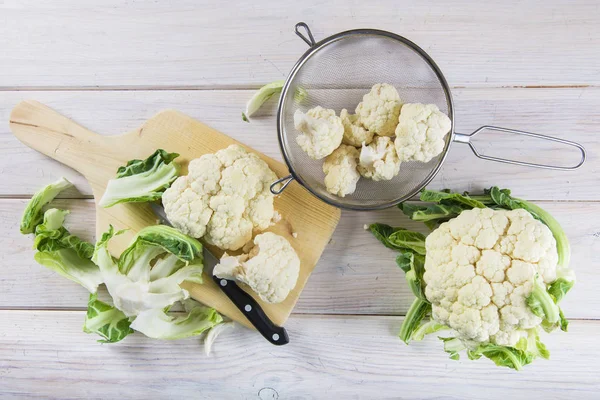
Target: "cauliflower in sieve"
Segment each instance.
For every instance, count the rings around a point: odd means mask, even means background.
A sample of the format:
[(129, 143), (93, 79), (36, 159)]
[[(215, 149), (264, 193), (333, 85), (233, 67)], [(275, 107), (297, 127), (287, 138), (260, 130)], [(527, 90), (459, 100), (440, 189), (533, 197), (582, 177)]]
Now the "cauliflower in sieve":
[(341, 118), (335, 115), (335, 111), (318, 106), (309, 110), (305, 113), (297, 109), (294, 115), (294, 122), (295, 128), (302, 133), (297, 136), (296, 140), (299, 146), (312, 158), (316, 160), (322, 159), (332, 153), (341, 144), (344, 133), (344, 128)]
[(347, 194), (351, 194), (355, 191), (360, 175), (357, 170), (357, 161), (359, 156), (359, 152), (355, 147), (342, 144), (342, 145), (326, 158), (323, 167), (323, 172), (326, 174), (324, 182), (328, 192), (344, 198)]
[(270, 232), (257, 235), (254, 239), (254, 247), (246, 254), (235, 256), (224, 255), (219, 264), (214, 267), (213, 274), (219, 278), (234, 279), (246, 284), (259, 295), (262, 300), (269, 303), (279, 303), (285, 300), (291, 290), (295, 287), (299, 274), (300, 260), (291, 244), (283, 237)]
[(432, 304), (432, 316), (435, 321), (448, 326), (457, 332), (457, 338), (467, 345), (484, 342), (504, 346), (515, 346), (520, 338), (527, 338), (529, 329), (536, 328), (542, 323), (542, 319), (534, 313), (527, 303), (527, 298), (538, 286), (546, 290), (546, 285), (556, 280), (558, 256), (556, 242), (550, 229), (523, 208), (509, 211), (476, 208), (463, 212), (457, 217), (443, 224), (426, 238), (426, 254), (424, 278), (426, 299)]
[(361, 125), (357, 115), (355, 114), (349, 114), (346, 109), (342, 109), (340, 113), (340, 117), (344, 126), (344, 133), (342, 143), (356, 147), (360, 147), (364, 141), (364, 143), (369, 144), (372, 142), (374, 134), (366, 129)]
[(188, 175), (179, 177), (163, 194), (162, 201), (167, 216), (172, 225), (185, 234), (198, 238), (204, 236), (207, 242), (227, 250), (235, 250), (240, 248), (251, 239), (253, 230), (263, 230), (270, 226), (275, 213), (272, 194), (269, 189), (270, 184), (278, 178), (267, 164), (254, 153), (249, 153), (240, 145), (232, 145), (213, 154), (206, 154), (190, 162)]
[(443, 151), (445, 143), (444, 138), (451, 128), (451, 120), (434, 104), (426, 104), (414, 103), (412, 104), (404, 104), (401, 110), (398, 124), (395, 131), (396, 137), (395, 144), (397, 153), (401, 161), (415, 161), (427, 162), (438, 155)]
[(397, 156), (393, 141), (388, 137), (377, 137), (374, 142), (367, 146), (363, 144), (360, 154), (358, 170), (363, 177), (372, 179), (374, 181), (389, 180), (396, 176), (399, 172), (400, 165), (400, 161)]
[(394, 136), (395, 129), (397, 125), (401, 107), (401, 101), (398, 92), (393, 86), (384, 83), (374, 85), (369, 93), (363, 96), (363, 101), (359, 103), (356, 109), (356, 113), (361, 123), (368, 131), (381, 136)]

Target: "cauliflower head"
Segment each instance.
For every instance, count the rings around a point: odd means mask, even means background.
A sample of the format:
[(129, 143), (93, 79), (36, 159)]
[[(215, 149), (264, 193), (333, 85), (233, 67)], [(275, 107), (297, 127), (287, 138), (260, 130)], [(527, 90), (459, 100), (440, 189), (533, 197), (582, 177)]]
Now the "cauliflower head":
[(548, 284), (556, 280), (558, 257), (555, 240), (549, 228), (525, 210), (519, 209), (508, 211), (476, 208), (463, 212), (457, 217), (441, 225), (426, 238), (425, 283), (425, 295), (432, 305), (432, 317), (435, 321), (448, 326), (456, 331), (460, 340), (468, 347), (484, 342), (505, 346), (515, 346), (519, 339), (527, 337), (528, 329), (537, 328), (543, 320), (534, 314), (527, 304), (527, 299), (537, 283)]
[(251, 239), (253, 230), (263, 230), (270, 226), (275, 213), (273, 202), (274, 198), (269, 189), (270, 184), (278, 178), (267, 164), (254, 153), (249, 153), (240, 145), (232, 145), (213, 154), (207, 154), (191, 161), (188, 168), (188, 175), (179, 177), (163, 194), (162, 201), (167, 216), (172, 225), (185, 234), (198, 238), (204, 236), (207, 242), (227, 250), (237, 250)]
[(213, 274), (219, 278), (234, 279), (247, 284), (264, 301), (270, 303), (281, 303), (296, 285), (299, 274), (300, 260), (291, 244), (283, 237), (270, 232), (266, 232), (255, 237), (253, 242), (254, 246), (249, 253), (238, 256), (230, 256), (226, 254), (214, 268)]
[(381, 136), (394, 136), (395, 129), (397, 124), (402, 104), (398, 92), (392, 85), (385, 84), (375, 84), (369, 93), (363, 96), (363, 101), (359, 103), (355, 111), (362, 125), (369, 131)]
[(399, 122), (395, 131), (396, 137), (395, 144), (397, 153), (401, 161), (415, 161), (427, 162), (438, 155), (443, 151), (445, 143), (444, 138), (451, 128), (451, 120), (434, 104), (427, 104), (414, 103), (403, 105), (399, 117)]
[(374, 134), (366, 129), (361, 125), (357, 115), (355, 114), (349, 114), (346, 109), (342, 109), (340, 113), (340, 117), (344, 126), (344, 132), (342, 142), (344, 144), (356, 147), (360, 147), (364, 143), (369, 144), (372, 142)]
[(398, 175), (400, 166), (400, 161), (396, 153), (393, 141), (388, 137), (384, 137), (378, 136), (369, 146), (363, 144), (360, 154), (359, 160), (358, 171), (363, 177), (372, 179), (374, 181), (389, 180)]
[(297, 136), (296, 140), (299, 146), (312, 158), (316, 160), (322, 159), (332, 153), (341, 144), (344, 133), (344, 126), (340, 117), (336, 116), (334, 110), (323, 108), (318, 106), (307, 111), (306, 114), (297, 109), (294, 115), (294, 123), (295, 127), (301, 134)]
[(357, 170), (357, 164), (359, 153), (355, 147), (343, 144), (326, 158), (323, 167), (323, 171), (326, 175), (324, 180), (327, 191), (338, 196), (343, 197), (354, 192), (360, 176)]

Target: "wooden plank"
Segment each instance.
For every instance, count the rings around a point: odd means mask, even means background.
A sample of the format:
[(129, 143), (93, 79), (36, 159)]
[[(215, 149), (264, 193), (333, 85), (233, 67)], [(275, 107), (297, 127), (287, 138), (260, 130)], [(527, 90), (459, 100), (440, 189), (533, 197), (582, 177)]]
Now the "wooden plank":
[(83, 312), (0, 311), (0, 393), (7, 397), (78, 398), (244, 398), (328, 398), (429, 399), (434, 398), (479, 400), (484, 391), (486, 399), (562, 399), (566, 398), (595, 399), (600, 395), (600, 376), (597, 372), (600, 349), (597, 338), (600, 321), (573, 321), (568, 334), (556, 333), (543, 338), (551, 353), (551, 360), (538, 360), (521, 372), (496, 367), (488, 359), (452, 361), (442, 350), (440, 342), (433, 336), (407, 347), (395, 335), (402, 319), (398, 317), (342, 317), (294, 316), (289, 320), (290, 345), (275, 348), (256, 334), (239, 326), (217, 338), (212, 356), (204, 356), (199, 340), (194, 338), (175, 342), (151, 340), (136, 334), (117, 344), (102, 345), (95, 342), (96, 337), (82, 332)]
[[(332, 239), (304, 289), (295, 309), (295, 313), (339, 314), (369, 314), (400, 315), (405, 313), (413, 299), (413, 295), (409, 292), (402, 273), (394, 263), (395, 253), (383, 247), (367, 232), (363, 231), (363, 225), (374, 222), (381, 222), (427, 232), (423, 225), (407, 220), (396, 208), (377, 212), (344, 212)], [(31, 249), (31, 239), (18, 234), (18, 222), (25, 200), (0, 200), (0, 248), (6, 249), (0, 259), (3, 271), (0, 277), (0, 308), (84, 308), (87, 301), (87, 292), (82, 288), (36, 264)], [(575, 288), (564, 301), (563, 307), (568, 318), (587, 318), (600, 319), (600, 293), (597, 289), (597, 272), (600, 267), (600, 235), (596, 220), (590, 217), (600, 213), (600, 203), (584, 202), (569, 203), (561, 202), (552, 203), (542, 202), (540, 204), (554, 215), (564, 227), (572, 246), (572, 267), (577, 272), (578, 281)], [(91, 200), (59, 200), (55, 206), (71, 209), (73, 214), (67, 220), (68, 228), (90, 240), (94, 230), (94, 210)]]
[[(431, 187), (450, 187), (457, 190), (471, 190), (495, 184), (512, 188), (515, 193), (525, 198), (543, 200), (600, 200), (600, 187), (596, 185), (595, 175), (600, 169), (600, 142), (597, 131), (600, 121), (600, 89), (592, 88), (574, 89), (458, 89), (453, 92), (456, 105), (456, 128), (462, 132), (470, 132), (482, 125), (489, 124), (534, 131), (581, 142), (588, 150), (588, 160), (580, 170), (568, 172), (542, 170), (483, 161), (474, 157), (464, 145), (454, 143), (446, 162)], [(248, 124), (241, 120), (240, 115), (252, 91), (116, 91), (94, 92), (67, 91), (43, 92), (4, 92), (0, 99), (0, 120), (7, 120), (11, 108), (23, 99), (33, 98), (43, 102), (93, 131), (103, 134), (117, 134), (138, 128), (144, 121), (162, 109), (173, 108), (185, 113), (277, 160), (281, 160), (275, 129), (275, 100), (271, 100), (261, 115)], [(42, 186), (63, 175), (75, 182), (78, 190), (65, 193), (66, 197), (90, 196), (91, 190), (85, 180), (73, 171), (22, 145), (10, 132), (7, 124), (0, 126), (0, 169), (4, 184), (0, 186), (0, 197), (29, 196)], [(513, 155), (522, 159), (531, 159), (529, 149), (537, 149), (539, 155), (533, 161), (572, 163), (577, 161), (577, 154), (560, 152), (561, 148), (538, 141), (533, 142), (510, 136), (501, 140), (492, 134), (494, 141), (486, 147), (484, 135), (477, 139), (477, 144), (492, 155)]]
[(482, 7), (468, 0), (453, 1), (451, 8), (443, 1), (420, 3), (388, 0), (383, 2), (308, 1), (236, 2), (235, 11), (210, 1), (143, 2), (59, 0), (45, 5), (33, 0), (5, 0), (0, 5), (0, 34), (4, 44), (0, 60), (0, 87), (141, 87), (252, 87), (284, 77), (306, 49), (305, 43), (293, 34), (294, 24), (302, 19), (310, 25), (317, 40), (344, 30), (367, 27), (389, 30), (408, 37), (428, 52), (445, 72), (450, 83), (456, 86), (555, 85), (597, 85), (600, 81), (598, 72), (600, 36), (594, 34), (600, 19), (596, 0), (562, 1), (521, 1), (499, 2)]

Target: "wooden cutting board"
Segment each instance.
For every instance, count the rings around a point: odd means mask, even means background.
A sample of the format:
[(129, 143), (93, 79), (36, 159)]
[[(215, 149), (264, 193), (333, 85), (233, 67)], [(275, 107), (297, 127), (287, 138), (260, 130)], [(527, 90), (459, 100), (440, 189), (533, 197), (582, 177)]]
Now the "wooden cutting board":
[[(158, 148), (181, 154), (177, 160), (183, 167), (182, 173), (187, 174), (187, 162), (204, 154), (213, 153), (230, 145), (239, 142), (179, 112), (172, 110), (163, 111), (150, 119), (137, 130), (117, 136), (105, 136), (96, 134), (82, 127), (48, 107), (36, 101), (23, 101), (15, 107), (10, 116), (10, 127), (16, 137), (26, 145), (74, 169), (83, 175), (91, 185), (96, 203), (102, 197), (109, 179), (114, 178), (117, 168), (132, 159), (145, 159)], [(301, 260), (300, 275), (296, 286), (284, 302), (277, 304), (267, 304), (257, 299), (274, 323), (281, 325), (285, 323), (310, 275), (331, 237), (340, 217), (339, 210), (320, 201), (294, 181), (274, 202), (283, 219), (270, 230), (286, 237), (296, 250)], [(145, 226), (157, 224), (157, 218), (147, 204), (121, 204), (107, 209), (96, 207), (96, 237), (100, 236), (111, 224), (117, 229), (130, 229), (127, 233), (111, 241), (111, 252), (118, 256), (128, 245), (135, 233)], [(251, 326), (243, 315), (218, 288), (209, 277), (205, 276), (203, 285), (184, 283), (184, 287), (190, 291), (192, 297), (243, 324)], [(280, 178), (289, 174), (285, 165), (262, 154), (257, 153)], [(211, 247), (214, 254), (220, 256), (222, 252)], [(292, 233), (297, 233), (297, 238), (292, 237)]]

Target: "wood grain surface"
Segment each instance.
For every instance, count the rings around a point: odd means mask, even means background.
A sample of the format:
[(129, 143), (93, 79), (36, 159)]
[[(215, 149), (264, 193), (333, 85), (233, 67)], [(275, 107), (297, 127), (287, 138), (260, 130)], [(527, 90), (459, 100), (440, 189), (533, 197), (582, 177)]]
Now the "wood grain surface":
[[(239, 1), (233, 8), (206, 1), (137, 2), (118, 0), (58, 1), (3, 0), (0, 11), (0, 129), (0, 398), (85, 398), (348, 399), (600, 399), (600, 291), (600, 217), (599, 153), (600, 97), (600, 4), (595, 0), (535, 0), (476, 3), (468, 0), (419, 2), (399, 1)], [(397, 209), (363, 213), (343, 212), (340, 223), (288, 321), (291, 344), (276, 349), (253, 332), (240, 326), (220, 336), (210, 357), (205, 357), (199, 340), (153, 341), (135, 334), (115, 346), (102, 345), (81, 331), (87, 295), (80, 287), (39, 266), (32, 260), (31, 239), (18, 234), (18, 221), (26, 200), (40, 187), (63, 175), (77, 184), (55, 204), (73, 210), (67, 225), (77, 234), (93, 240), (95, 220), (90, 186), (74, 171), (22, 145), (9, 133), (9, 111), (22, 99), (37, 99), (95, 132), (112, 135), (134, 130), (163, 108), (177, 109), (270, 157), (281, 161), (276, 139), (274, 99), (248, 124), (239, 115), (256, 87), (284, 77), (307, 47), (292, 31), (295, 23), (303, 20), (311, 26), (316, 40), (345, 29), (368, 27), (393, 31), (416, 42), (436, 60), (453, 89), (457, 131), (469, 132), (485, 124), (527, 130), (577, 141), (587, 146), (588, 160), (580, 170), (568, 173), (538, 170), (476, 160), (467, 148), (455, 144), (431, 187), (473, 190), (496, 184), (510, 188), (520, 197), (541, 202), (563, 225), (573, 246), (572, 264), (579, 282), (563, 304), (571, 321), (570, 332), (544, 336), (552, 359), (539, 361), (519, 372), (496, 368), (488, 361), (448, 360), (435, 336), (407, 347), (396, 336), (412, 297), (390, 253), (361, 228), (366, 222), (379, 221), (425, 230), (401, 216)], [(572, 154), (518, 138), (487, 135), (477, 143), (490, 154), (568, 163)]]

